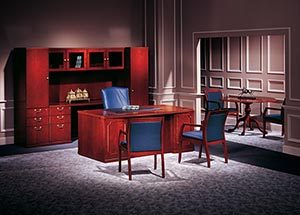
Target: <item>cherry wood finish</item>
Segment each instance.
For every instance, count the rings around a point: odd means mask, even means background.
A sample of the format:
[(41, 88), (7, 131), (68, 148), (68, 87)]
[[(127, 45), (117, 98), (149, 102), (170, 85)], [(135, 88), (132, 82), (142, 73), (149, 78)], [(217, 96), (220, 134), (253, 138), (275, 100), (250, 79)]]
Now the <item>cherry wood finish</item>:
[[(131, 93), (131, 103), (141, 105), (148, 105), (148, 48), (144, 47), (124, 48), (18, 48), (14, 49), (13, 57), (14, 77), (14, 107), (15, 115), (14, 128), (15, 143), (25, 146), (36, 146), (71, 142), (73, 138), (77, 138), (77, 127), (78, 121), (77, 110), (94, 109), (98, 109), (102, 108), (101, 89), (112, 86), (117, 86), (128, 87)], [(86, 89), (89, 94), (90, 102), (67, 103), (66, 98), (67, 94), (71, 89), (75, 92), (77, 88)]]
[(236, 102), (245, 104), (245, 112), (244, 116), (238, 119), (234, 128), (228, 130), (228, 132), (232, 132), (237, 128), (239, 127), (239, 123), (241, 122), (245, 122), (243, 124), (243, 130), (241, 134), (241, 135), (245, 135), (246, 128), (249, 124), (251, 130), (252, 128), (253, 130), (252, 122), (256, 124), (257, 128), (263, 133), (264, 133), (263, 129), (261, 128), (259, 123), (255, 118), (251, 117), (251, 104), (256, 103), (261, 103), (274, 102), (278, 101), (274, 98), (269, 97), (265, 97), (257, 96), (254, 98), (248, 99), (250, 98), (244, 98), (237, 96), (236, 97), (230, 96), (231, 97), (226, 97), (222, 98), (222, 100), (230, 102)]
[[(189, 108), (185, 108), (173, 106), (155, 105), (157, 106), (149, 106), (150, 108), (158, 108), (154, 110), (132, 111), (117, 113), (100, 109), (78, 111), (78, 153), (81, 155), (104, 162), (118, 161), (118, 136), (120, 130), (126, 131), (128, 120), (130, 118), (148, 117), (151, 118), (159, 116), (164, 116), (165, 120), (164, 127), (164, 152), (178, 152), (178, 148), (180, 133), (180, 128), (183, 123), (194, 123), (194, 110)], [(183, 147), (183, 151), (190, 151), (194, 150), (193, 144), (186, 142)]]

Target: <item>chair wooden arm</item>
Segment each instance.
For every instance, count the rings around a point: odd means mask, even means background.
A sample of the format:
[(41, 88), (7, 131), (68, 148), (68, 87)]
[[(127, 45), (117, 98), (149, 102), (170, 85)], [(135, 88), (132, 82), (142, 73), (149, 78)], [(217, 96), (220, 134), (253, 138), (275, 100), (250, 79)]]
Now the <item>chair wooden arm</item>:
[(267, 106), (264, 110), (263, 116), (265, 117), (267, 113), (268, 109), (269, 110), (282, 111), (282, 108), (268, 107)]
[(201, 124), (186, 123), (185, 123), (183, 124), (182, 124), (180, 132), (181, 135), (183, 133), (184, 129), (186, 126), (195, 127), (200, 127), (201, 129), (205, 126)]

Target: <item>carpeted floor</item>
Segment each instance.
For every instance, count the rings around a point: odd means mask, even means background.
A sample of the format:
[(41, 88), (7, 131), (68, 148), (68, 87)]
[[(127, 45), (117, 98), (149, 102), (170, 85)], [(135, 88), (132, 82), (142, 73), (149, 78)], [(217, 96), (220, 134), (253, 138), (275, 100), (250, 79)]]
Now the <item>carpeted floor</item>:
[(95, 214), (207, 214), (300, 214), (300, 190), (299, 165), (300, 157), (287, 155), (273, 149), (272, 143), (277, 144), (282, 141), (282, 137), (277, 134), (264, 138), (254, 132), (250, 132), (245, 136), (240, 136), (237, 131), (231, 134), (226, 134), (229, 156), (229, 163), (225, 165), (221, 148), (217, 145), (210, 148), (212, 155), (211, 168), (207, 168), (205, 157), (198, 160), (196, 151), (183, 154), (183, 160), (182, 164), (177, 164), (177, 154), (166, 154), (166, 178), (160, 178), (160, 169), (153, 171), (153, 156), (134, 158), (132, 164), (133, 172), (133, 181), (128, 181), (127, 168), (127, 163), (123, 161), (123, 170), (119, 174), (117, 162), (103, 163), (78, 155), (77, 151), (76, 142), (61, 149), (53, 149), (34, 151), (0, 156), (0, 215), (19, 214), (54, 214), (80, 214), (84, 215)]

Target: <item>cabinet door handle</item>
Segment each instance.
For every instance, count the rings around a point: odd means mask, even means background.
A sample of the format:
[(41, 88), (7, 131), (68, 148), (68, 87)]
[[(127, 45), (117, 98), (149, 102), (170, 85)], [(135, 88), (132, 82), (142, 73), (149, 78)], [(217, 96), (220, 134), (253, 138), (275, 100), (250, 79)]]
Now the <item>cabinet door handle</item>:
[(63, 120), (64, 118), (64, 116), (57, 115), (57, 119), (59, 120)]
[(41, 131), (42, 130), (42, 126), (34, 126), (34, 129), (37, 131)]
[(58, 107), (56, 108), (58, 112), (59, 110), (60, 112), (64, 110), (64, 107)]
[(34, 121), (39, 122), (41, 122), (42, 118), (43, 117), (40, 117), (36, 118), (38, 117), (34, 117)]
[(57, 124), (57, 128), (62, 129), (64, 128), (64, 124), (58, 125), (60, 124)]
[(35, 109), (33, 110), (37, 113), (39, 113), (43, 110), (40, 108), (39, 109)]

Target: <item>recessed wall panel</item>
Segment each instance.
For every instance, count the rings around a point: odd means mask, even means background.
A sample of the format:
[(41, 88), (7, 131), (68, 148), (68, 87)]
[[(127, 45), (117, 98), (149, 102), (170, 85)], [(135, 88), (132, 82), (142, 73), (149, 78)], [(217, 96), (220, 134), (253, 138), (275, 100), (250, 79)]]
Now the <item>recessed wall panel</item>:
[(270, 35), (267, 37), (268, 43), (268, 73), (277, 74), (284, 74), (285, 72), (285, 39), (284, 35)]
[(242, 89), (243, 85), (243, 79), (241, 78), (228, 77), (227, 80), (227, 88), (230, 89)]
[(285, 92), (285, 81), (283, 80), (275, 80), (269, 79), (268, 82), (268, 92), (283, 93)]
[(256, 91), (262, 91), (263, 89), (263, 80), (261, 79), (247, 79), (246, 83), (247, 89), (248, 89)]
[(224, 77), (218, 76), (211, 76), (210, 79), (210, 87), (220, 88), (224, 88)]
[(223, 38), (211, 38), (210, 41), (210, 71), (222, 71), (224, 70), (223, 59)]
[(247, 67), (247, 72), (250, 73), (262, 73), (263, 69), (263, 37), (261, 36), (248, 36), (246, 37), (247, 53), (246, 57)]
[(227, 40), (227, 71), (230, 72), (241, 72), (242, 68), (242, 46), (241, 37), (228, 37)]

